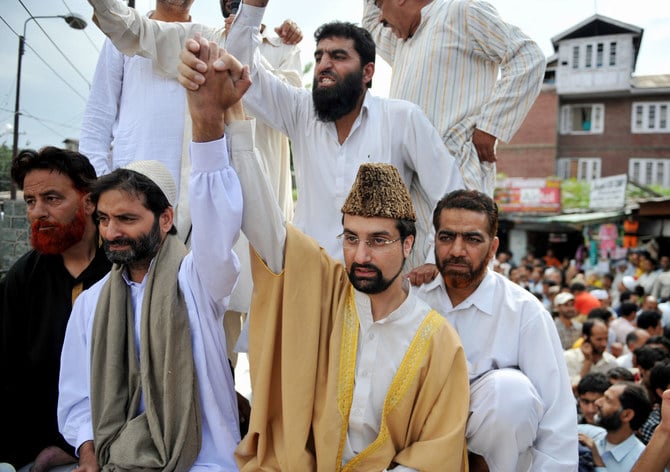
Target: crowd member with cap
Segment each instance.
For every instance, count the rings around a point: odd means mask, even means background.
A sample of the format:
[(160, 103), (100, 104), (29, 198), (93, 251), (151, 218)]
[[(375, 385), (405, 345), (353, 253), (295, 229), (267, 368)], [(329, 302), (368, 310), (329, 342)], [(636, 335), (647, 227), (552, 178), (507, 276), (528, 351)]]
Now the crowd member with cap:
[[(137, 470), (172, 471), (217, 465), (218, 470), (236, 470), (233, 452), (240, 439), (234, 383), (226, 356), (226, 343), (222, 320), (230, 294), (238, 278), (239, 262), (232, 248), (241, 228), (242, 196), (238, 178), (228, 163), (223, 126), (220, 126), (221, 152), (215, 156), (193, 154), (189, 189), (193, 227), (191, 252), (177, 237), (173, 222), (176, 186), (168, 168), (156, 161), (136, 161), (99, 179), (91, 190), (104, 250), (114, 265), (110, 274), (81, 295), (75, 304), (66, 334), (60, 379), (59, 424), (64, 437), (78, 450), (79, 471), (116, 470)], [(249, 84), (248, 76), (233, 83), (225, 72), (226, 82), (219, 98), (223, 110), (237, 101)], [(204, 139), (201, 128), (209, 123), (193, 113), (193, 145)]]
[(615, 311), (611, 307), (611, 299), (610, 295), (608, 291), (604, 289), (594, 289), (590, 292), (595, 298), (599, 300), (600, 304), (600, 307), (609, 311), (614, 318), (616, 315)]
[[(416, 214), (407, 189), (397, 169), (390, 164), (372, 163), (362, 165), (341, 210), (344, 265), (326, 253), (317, 242), (284, 221), (253, 151), (252, 124), (238, 107), (235, 116), (239, 132), (233, 136), (233, 153), (244, 196), (243, 228), (255, 252), (251, 259), (254, 287), (249, 328), (249, 351), (254, 399), (249, 430), (235, 454), (241, 470), (338, 470), (343, 467), (353, 470), (466, 470), (465, 427), (468, 411), (468, 381), (465, 355), (455, 330), (440, 315), (416, 297), (414, 290), (401, 274), (414, 242)], [(204, 84), (188, 94), (193, 116), (225, 118), (217, 98), (221, 86), (221, 72), (214, 72), (216, 44), (199, 41), (199, 58), (208, 66)], [(221, 133), (222, 121), (210, 120), (202, 145), (193, 148), (194, 158), (202, 153), (212, 157), (222, 153)], [(216, 67), (242, 68), (231, 55), (223, 53)]]
[(581, 337), (582, 331), (582, 324), (575, 320), (577, 312), (574, 306), (574, 297), (571, 293), (561, 292), (555, 296), (553, 302), (554, 308), (558, 315), (554, 321), (561, 341), (561, 345), (564, 350), (570, 349), (576, 340)]

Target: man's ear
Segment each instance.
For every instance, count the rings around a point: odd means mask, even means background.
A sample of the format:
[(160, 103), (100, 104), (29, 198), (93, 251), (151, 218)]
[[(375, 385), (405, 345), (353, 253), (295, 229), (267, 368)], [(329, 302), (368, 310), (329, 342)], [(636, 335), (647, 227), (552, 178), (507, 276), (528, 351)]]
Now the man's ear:
[(83, 195), (82, 200), (84, 211), (87, 216), (91, 216), (95, 211), (96, 206), (95, 205), (92, 201), (90, 192)]
[(621, 420), (624, 422), (630, 423), (634, 417), (635, 413), (633, 409), (627, 408), (628, 409), (623, 409), (623, 410), (620, 415)]
[(414, 243), (414, 237), (413, 235), (409, 235), (404, 239), (403, 244), (403, 249), (404, 257), (407, 258), (410, 256)]
[(363, 78), (364, 84), (368, 85), (372, 80), (375, 70), (375, 63), (371, 62), (366, 64), (363, 67)]
[(174, 210), (172, 206), (166, 208), (159, 218), (159, 225), (163, 233), (167, 233), (170, 231), (174, 223)]

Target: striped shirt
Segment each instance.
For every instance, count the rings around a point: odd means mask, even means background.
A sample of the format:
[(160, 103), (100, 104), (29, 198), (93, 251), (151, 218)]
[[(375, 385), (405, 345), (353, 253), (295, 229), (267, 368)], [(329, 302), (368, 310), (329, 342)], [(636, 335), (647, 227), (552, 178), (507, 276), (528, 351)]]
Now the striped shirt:
[(412, 101), (421, 107), (438, 130), (452, 155), (456, 156), (467, 187), (477, 189), (492, 195), (495, 182), (495, 164), (480, 162), (471, 140), (475, 127), (507, 143), (519, 127), (540, 91), (545, 67), (545, 58), (540, 48), (516, 27), (505, 23), (491, 4), (475, 0), (434, 0), (422, 8), (420, 24), (411, 38), (404, 40), (397, 38), (390, 29), (378, 22), (379, 11), (372, 0), (365, 0), (363, 26), (370, 31), (377, 45), (377, 53), (393, 67), (390, 96)]

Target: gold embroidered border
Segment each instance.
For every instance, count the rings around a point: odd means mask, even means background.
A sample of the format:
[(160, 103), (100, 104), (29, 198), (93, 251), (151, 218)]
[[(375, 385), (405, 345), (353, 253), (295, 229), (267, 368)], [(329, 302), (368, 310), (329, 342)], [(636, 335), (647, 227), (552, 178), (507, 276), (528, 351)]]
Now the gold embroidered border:
[(342, 337), (340, 347), (337, 393), (338, 409), (341, 416), (342, 429), (340, 435), (340, 442), (337, 457), (336, 470), (340, 470), (342, 461), (343, 451), (346, 442), (351, 404), (353, 396), (359, 327), (359, 322), (355, 303), (354, 288), (351, 286), (345, 305)]
[(398, 403), (406, 394), (419, 371), (426, 354), (430, 346), (430, 342), (435, 331), (445, 322), (444, 318), (432, 309), (422, 322), (417, 331), (390, 386), (385, 399), (382, 413), (380, 429), (378, 436), (371, 444), (357, 455), (342, 468), (343, 472), (354, 468), (368, 457), (374, 454), (389, 438), (389, 433), (387, 421), (388, 416)]

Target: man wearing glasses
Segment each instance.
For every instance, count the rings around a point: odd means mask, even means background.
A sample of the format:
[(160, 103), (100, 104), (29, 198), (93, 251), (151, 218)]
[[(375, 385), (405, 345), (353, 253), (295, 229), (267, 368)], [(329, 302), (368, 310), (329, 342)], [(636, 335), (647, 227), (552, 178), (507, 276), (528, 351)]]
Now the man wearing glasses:
[[(465, 426), (468, 408), (468, 379), (464, 353), (454, 330), (441, 316), (418, 299), (401, 272), (414, 243), (416, 215), (407, 189), (395, 166), (377, 163), (362, 165), (342, 210), (343, 264), (331, 257), (312, 239), (285, 222), (253, 150), (253, 126), (240, 108), (226, 113), (226, 131), (231, 137), (233, 161), (243, 189), (244, 207), (242, 228), (256, 252), (251, 256), (254, 282), (249, 352), (254, 400), (249, 431), (235, 452), (240, 470), (465, 470)], [(217, 95), (228, 75), (213, 71), (218, 52), (215, 43), (200, 42), (199, 58), (209, 65), (204, 84), (188, 94), (194, 127), (207, 122), (207, 129), (197, 131), (204, 142), (192, 144), (193, 154), (223, 155), (223, 120), (218, 124), (200, 117), (224, 116), (223, 109), (217, 105)], [(229, 68), (232, 76), (248, 77), (234, 58), (224, 52), (216, 65)]]

